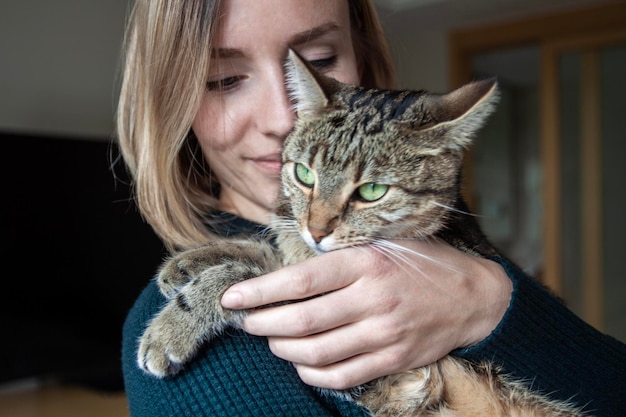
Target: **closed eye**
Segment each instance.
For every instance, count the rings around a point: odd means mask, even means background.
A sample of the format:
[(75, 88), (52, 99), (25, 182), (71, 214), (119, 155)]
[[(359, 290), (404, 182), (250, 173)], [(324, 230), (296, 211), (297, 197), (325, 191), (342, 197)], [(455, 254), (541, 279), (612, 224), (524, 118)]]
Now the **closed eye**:
[(237, 76), (229, 76), (231, 77), (226, 77), (222, 79), (211, 81), (207, 81), (206, 86), (207, 90), (212, 91), (227, 91), (231, 90), (236, 87), (239, 83), (245, 77)]
[(325, 58), (313, 60), (309, 61), (310, 64), (319, 71), (324, 72), (331, 70), (336, 64), (337, 60), (337, 56), (336, 55)]

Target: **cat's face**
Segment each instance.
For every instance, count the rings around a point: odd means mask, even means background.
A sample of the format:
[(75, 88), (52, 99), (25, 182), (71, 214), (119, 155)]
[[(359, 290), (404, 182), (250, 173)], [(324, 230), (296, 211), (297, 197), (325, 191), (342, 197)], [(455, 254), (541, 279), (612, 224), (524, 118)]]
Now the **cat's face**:
[[(291, 133), (285, 141), (283, 152), (282, 185), (284, 194), (289, 198), (293, 217), (301, 235), (310, 247), (319, 253), (355, 245), (370, 243), (380, 239), (422, 238), (432, 235), (445, 225), (445, 221), (459, 194), (459, 174), (461, 167), (463, 148), (479, 122), (468, 117), (477, 102), (494, 89), (493, 82), (471, 97), (469, 93), (444, 96), (436, 96), (425, 92), (368, 90), (344, 85), (319, 77), (300, 61), (296, 61), (291, 88), (297, 90), (293, 96), (299, 116)], [(458, 122), (467, 119), (465, 124)]]
[(403, 127), (387, 122), (373, 130), (368, 124), (369, 114), (352, 112), (345, 109), (336, 109), (315, 120), (299, 123), (286, 143), (283, 155), (283, 187), (291, 201), (292, 211), (300, 232), (309, 246), (320, 253), (344, 247), (371, 242), (378, 239), (425, 237), (435, 233), (443, 223), (449, 207), (453, 205), (457, 194), (456, 178), (461, 165), (461, 151), (445, 149), (434, 152), (428, 147), (420, 149), (420, 141), (433, 141), (433, 132), (427, 131), (407, 140)]

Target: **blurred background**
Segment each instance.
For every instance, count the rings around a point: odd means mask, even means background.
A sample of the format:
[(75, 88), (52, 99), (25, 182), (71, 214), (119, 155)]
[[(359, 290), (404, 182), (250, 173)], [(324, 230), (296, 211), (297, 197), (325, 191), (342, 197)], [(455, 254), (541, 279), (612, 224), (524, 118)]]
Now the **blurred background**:
[[(162, 245), (138, 214), (130, 196), (126, 172), (117, 161), (118, 153), (112, 133), (117, 91), (118, 62), (129, 0), (90, 2), (75, 0), (4, 0), (0, 5), (0, 138), (3, 148), (2, 179), (5, 191), (2, 207), (2, 232), (5, 242), (4, 296), (0, 306), (4, 332), (0, 370), (0, 415), (50, 415), (44, 405), (56, 402), (58, 386), (81, 390), (78, 396), (94, 407), (94, 393), (112, 398), (119, 410), (106, 415), (126, 415), (119, 363), (121, 328), (126, 313), (165, 255)], [(626, 1), (590, 0), (376, 0), (394, 55), (401, 86), (444, 92), (473, 79), (497, 75), (502, 93), (501, 105), (466, 156), (465, 194), (491, 240), (525, 269), (561, 294), (575, 312), (598, 328), (626, 342), (626, 262), (623, 240), (626, 229), (623, 156), (626, 144)], [(36, 408), (22, 409), (33, 397), (40, 399)]]

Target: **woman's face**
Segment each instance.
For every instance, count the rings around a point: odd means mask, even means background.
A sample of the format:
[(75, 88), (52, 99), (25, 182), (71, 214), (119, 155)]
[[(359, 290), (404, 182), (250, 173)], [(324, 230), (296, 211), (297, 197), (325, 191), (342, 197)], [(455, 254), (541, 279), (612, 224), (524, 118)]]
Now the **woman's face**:
[(283, 140), (292, 127), (295, 116), (288, 99), (284, 83), (283, 64), (288, 48), (292, 48), (323, 72), (345, 83), (358, 84), (359, 76), (351, 37), (348, 1), (326, 0), (225, 0), (222, 4), (222, 14), (212, 52), (211, 68), (204, 99), (192, 125), (204, 155), (221, 185), (220, 203), (222, 209), (263, 224), (268, 224), (279, 184), (280, 154)]

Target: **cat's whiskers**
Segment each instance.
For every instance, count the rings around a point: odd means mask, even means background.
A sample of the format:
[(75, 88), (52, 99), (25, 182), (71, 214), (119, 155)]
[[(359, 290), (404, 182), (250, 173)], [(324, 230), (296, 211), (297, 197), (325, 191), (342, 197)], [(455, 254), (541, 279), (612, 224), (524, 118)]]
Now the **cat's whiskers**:
[[(461, 273), (465, 274), (468, 271), (463, 271), (451, 264), (440, 259), (433, 257), (384, 239), (377, 239), (372, 243), (371, 247), (383, 254), (407, 272), (411, 272), (405, 269), (407, 266), (416, 271), (436, 284), (438, 281), (430, 276), (411, 259), (411, 257), (417, 257), (433, 263), (442, 268), (449, 271), (461, 274)], [(430, 243), (433, 239), (426, 239), (423, 241)]]
[[(410, 264), (412, 263), (409, 255), (415, 256), (434, 263), (441, 267), (452, 271), (461, 272), (452, 265), (436, 258), (398, 244), (384, 239), (378, 239), (374, 241), (374, 245), (385, 249), (389, 254), (400, 257), (401, 256), (406, 262)], [(425, 242), (430, 242), (430, 239), (424, 239)]]
[[(419, 265), (411, 261), (411, 259), (404, 254), (395, 250), (388, 246), (381, 244), (382, 242), (391, 243), (384, 241), (377, 241), (370, 245), (371, 248), (384, 255), (400, 268), (406, 272), (411, 274), (411, 270), (416, 271), (421, 275), (428, 276)], [(357, 248), (364, 248), (364, 246), (357, 246)]]
[(269, 235), (273, 236), (277, 233), (274, 229), (274, 228), (270, 226), (267, 226), (262, 229), (261, 233), (265, 235)]
[(273, 220), (270, 228), (276, 232), (285, 231), (297, 231), (297, 224), (295, 220), (287, 217), (280, 217), (276, 216)]
[[(453, 271), (457, 271), (457, 269), (451, 267), (447, 264), (439, 260), (388, 241), (381, 240), (370, 246), (375, 250), (386, 256), (400, 268), (411, 275), (416, 271), (422, 276), (430, 281), (434, 285), (444, 291), (452, 298), (459, 299), (458, 295), (454, 293), (449, 293), (444, 286), (442, 286), (438, 279), (431, 276), (427, 273), (418, 265), (409, 258), (403, 251), (412, 255), (416, 255), (428, 261), (433, 262), (442, 267)], [(407, 269), (408, 266), (411, 270)], [(385, 243), (381, 245), (380, 243)]]
[(430, 201), (430, 203), (437, 206), (445, 209), (451, 211), (459, 213), (465, 215), (476, 217), (483, 217), (477, 214), (461, 210), (458, 209), (435, 201)]

